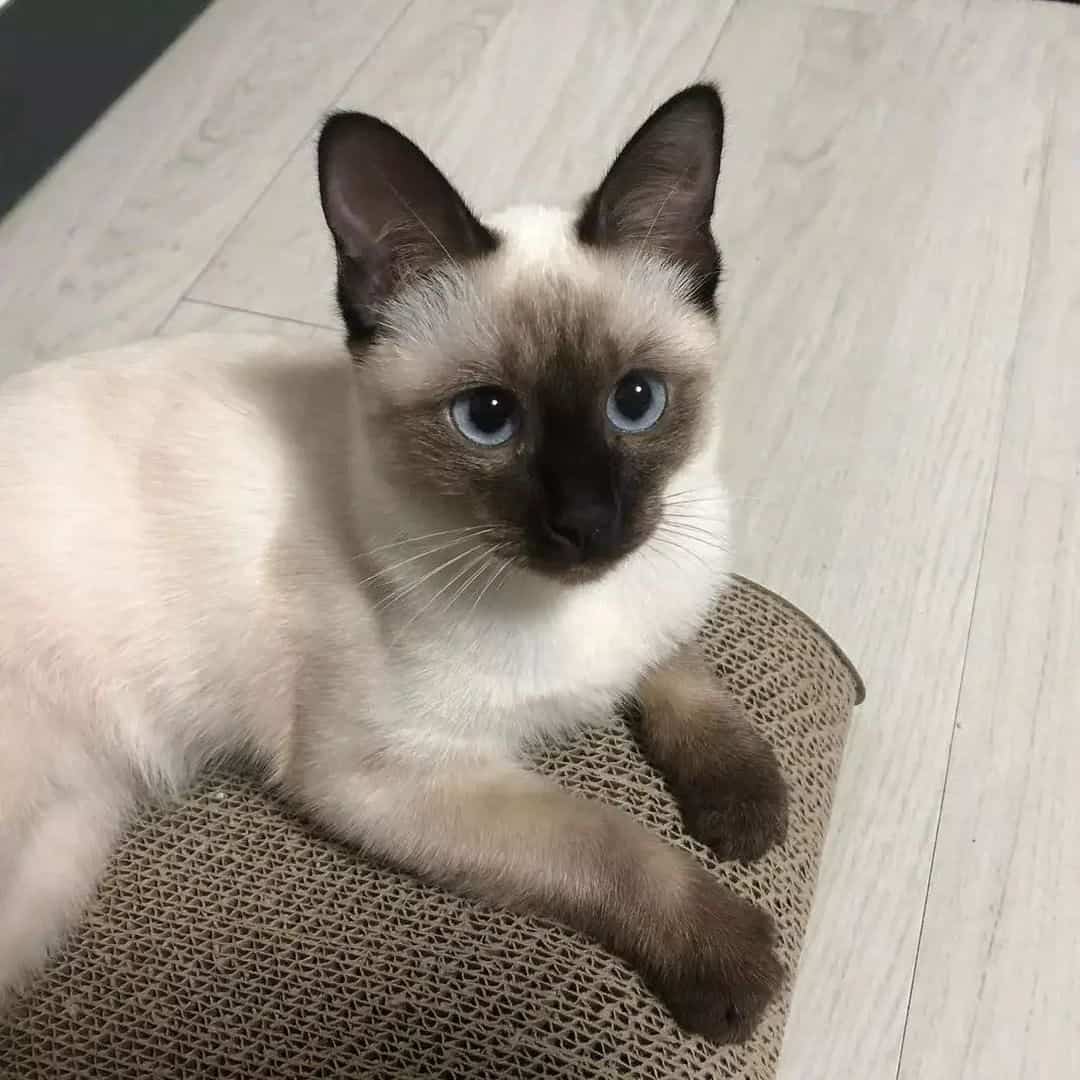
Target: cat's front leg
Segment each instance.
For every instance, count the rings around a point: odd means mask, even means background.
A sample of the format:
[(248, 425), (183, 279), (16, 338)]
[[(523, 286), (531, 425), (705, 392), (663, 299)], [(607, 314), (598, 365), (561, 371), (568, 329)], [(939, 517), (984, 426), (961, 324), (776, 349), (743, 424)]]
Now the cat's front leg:
[(661, 770), (679, 804), (688, 832), (709, 846), (723, 859), (753, 860), (775, 845), (783, 842), (786, 834), (788, 806), (787, 789), (774, 753), (711, 671), (697, 645), (683, 647), (669, 662), (648, 674), (639, 688), (639, 738), (645, 755)]
[(420, 877), (509, 908), (556, 920), (587, 934), (629, 962), (684, 1027), (721, 1043), (745, 1038), (780, 985), (783, 971), (772, 950), (772, 919), (719, 884), (695, 859), (655, 838), (620, 811), (570, 795), (555, 784), (506, 762), (446, 757), (429, 761), (380, 753), (359, 772), (342, 771), (340, 759), (309, 762), (293, 779), (295, 794), (337, 835)]

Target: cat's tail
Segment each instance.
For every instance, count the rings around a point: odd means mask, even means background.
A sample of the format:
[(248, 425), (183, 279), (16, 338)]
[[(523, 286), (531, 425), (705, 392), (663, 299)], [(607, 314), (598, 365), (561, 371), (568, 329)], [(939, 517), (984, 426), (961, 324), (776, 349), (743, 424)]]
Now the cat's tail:
[(132, 802), (132, 790), (124, 770), (79, 738), (78, 706), (30, 685), (31, 680), (0, 663), (0, 1003), (37, 971), (87, 904), (115, 844)]
[(86, 790), (57, 793), (36, 808), (24, 821), (0, 823), (0, 1006), (43, 965), (48, 955), (86, 906), (116, 841), (124, 816), (124, 808), (102, 791)]

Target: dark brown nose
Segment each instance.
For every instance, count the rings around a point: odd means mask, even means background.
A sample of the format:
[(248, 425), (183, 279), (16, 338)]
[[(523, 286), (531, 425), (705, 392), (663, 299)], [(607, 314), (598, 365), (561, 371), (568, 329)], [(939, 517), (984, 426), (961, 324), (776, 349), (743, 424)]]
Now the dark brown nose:
[(593, 558), (601, 558), (611, 553), (617, 542), (619, 511), (614, 497), (577, 496), (563, 501), (548, 510), (544, 523), (551, 544), (561, 558), (571, 561), (583, 561)]
[(623, 517), (616, 464), (602, 434), (589, 432), (585, 419), (578, 418), (575, 437), (551, 441), (538, 452), (535, 461), (538, 500), (536, 521), (539, 544), (543, 557), (565, 566), (603, 560), (615, 554), (619, 547), (623, 530)]

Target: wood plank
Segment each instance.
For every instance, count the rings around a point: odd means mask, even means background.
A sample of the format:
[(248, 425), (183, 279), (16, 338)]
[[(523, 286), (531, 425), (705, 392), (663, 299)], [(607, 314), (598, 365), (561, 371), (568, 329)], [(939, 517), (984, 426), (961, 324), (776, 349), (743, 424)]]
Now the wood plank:
[[(454, 4), (450, 20), (440, 0), (418, 0), (339, 100), (338, 106), (374, 112), (399, 126), (424, 147), (481, 210), (491, 210), (511, 202), (571, 202), (598, 181), (616, 149), (655, 103), (698, 77), (732, 5), (732, 0), (687, 0), (674, 6), (662, 0), (560, 0), (555, 3), (524, 2), (511, 6), (472, 1)], [(323, 323), (332, 315), (333, 257), (316, 196), (313, 146), (297, 154), (189, 294), (192, 298)]]
[(993, 17), (957, 22), (807, 8), (799, 55), (792, 61), (786, 44), (769, 54), (770, 11), (753, 4), (738, 8), (710, 68), (725, 80), (732, 104), (761, 93), (772, 74), (780, 96), (771, 109), (754, 106), (764, 123), (756, 171), (734, 171), (718, 228), (727, 250), (725, 382), (729, 403), (728, 470), (742, 502), (739, 569), (788, 595), (837, 636), (867, 678), (869, 696), (853, 726), (786, 1036), (782, 1078), (895, 1078), (1003, 412), (1006, 375), (1018, 324), (1037, 200), (1049, 102), (1042, 37), (1021, 6), (1003, 8)]
[(1063, 49), (1062, 90), (1056, 105), (1046, 181), (1012, 380), (932, 879), (900, 1076), (1026, 1080), (1080, 1076), (1080, 790), (1074, 776), (1080, 754), (1080, 262), (1080, 36)]
[(5, 271), (0, 277), (0, 373), (58, 354), (121, 342), (153, 332), (314, 123), (400, 14), (406, 0), (218, 0), (197, 20), (0, 225), (0, 243)]

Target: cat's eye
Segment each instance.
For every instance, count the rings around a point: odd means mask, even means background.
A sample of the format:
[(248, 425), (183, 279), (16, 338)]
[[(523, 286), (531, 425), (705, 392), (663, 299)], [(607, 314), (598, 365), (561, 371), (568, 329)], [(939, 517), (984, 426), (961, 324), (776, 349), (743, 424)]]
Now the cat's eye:
[(627, 374), (615, 386), (608, 397), (606, 409), (608, 420), (619, 432), (636, 433), (648, 430), (658, 422), (667, 405), (667, 392), (665, 384), (656, 376), (646, 372), (636, 371)]
[(474, 443), (491, 447), (502, 445), (511, 439), (520, 426), (520, 411), (514, 395), (503, 388), (488, 386), (468, 390), (456, 396), (450, 406), (451, 419), (461, 434)]

